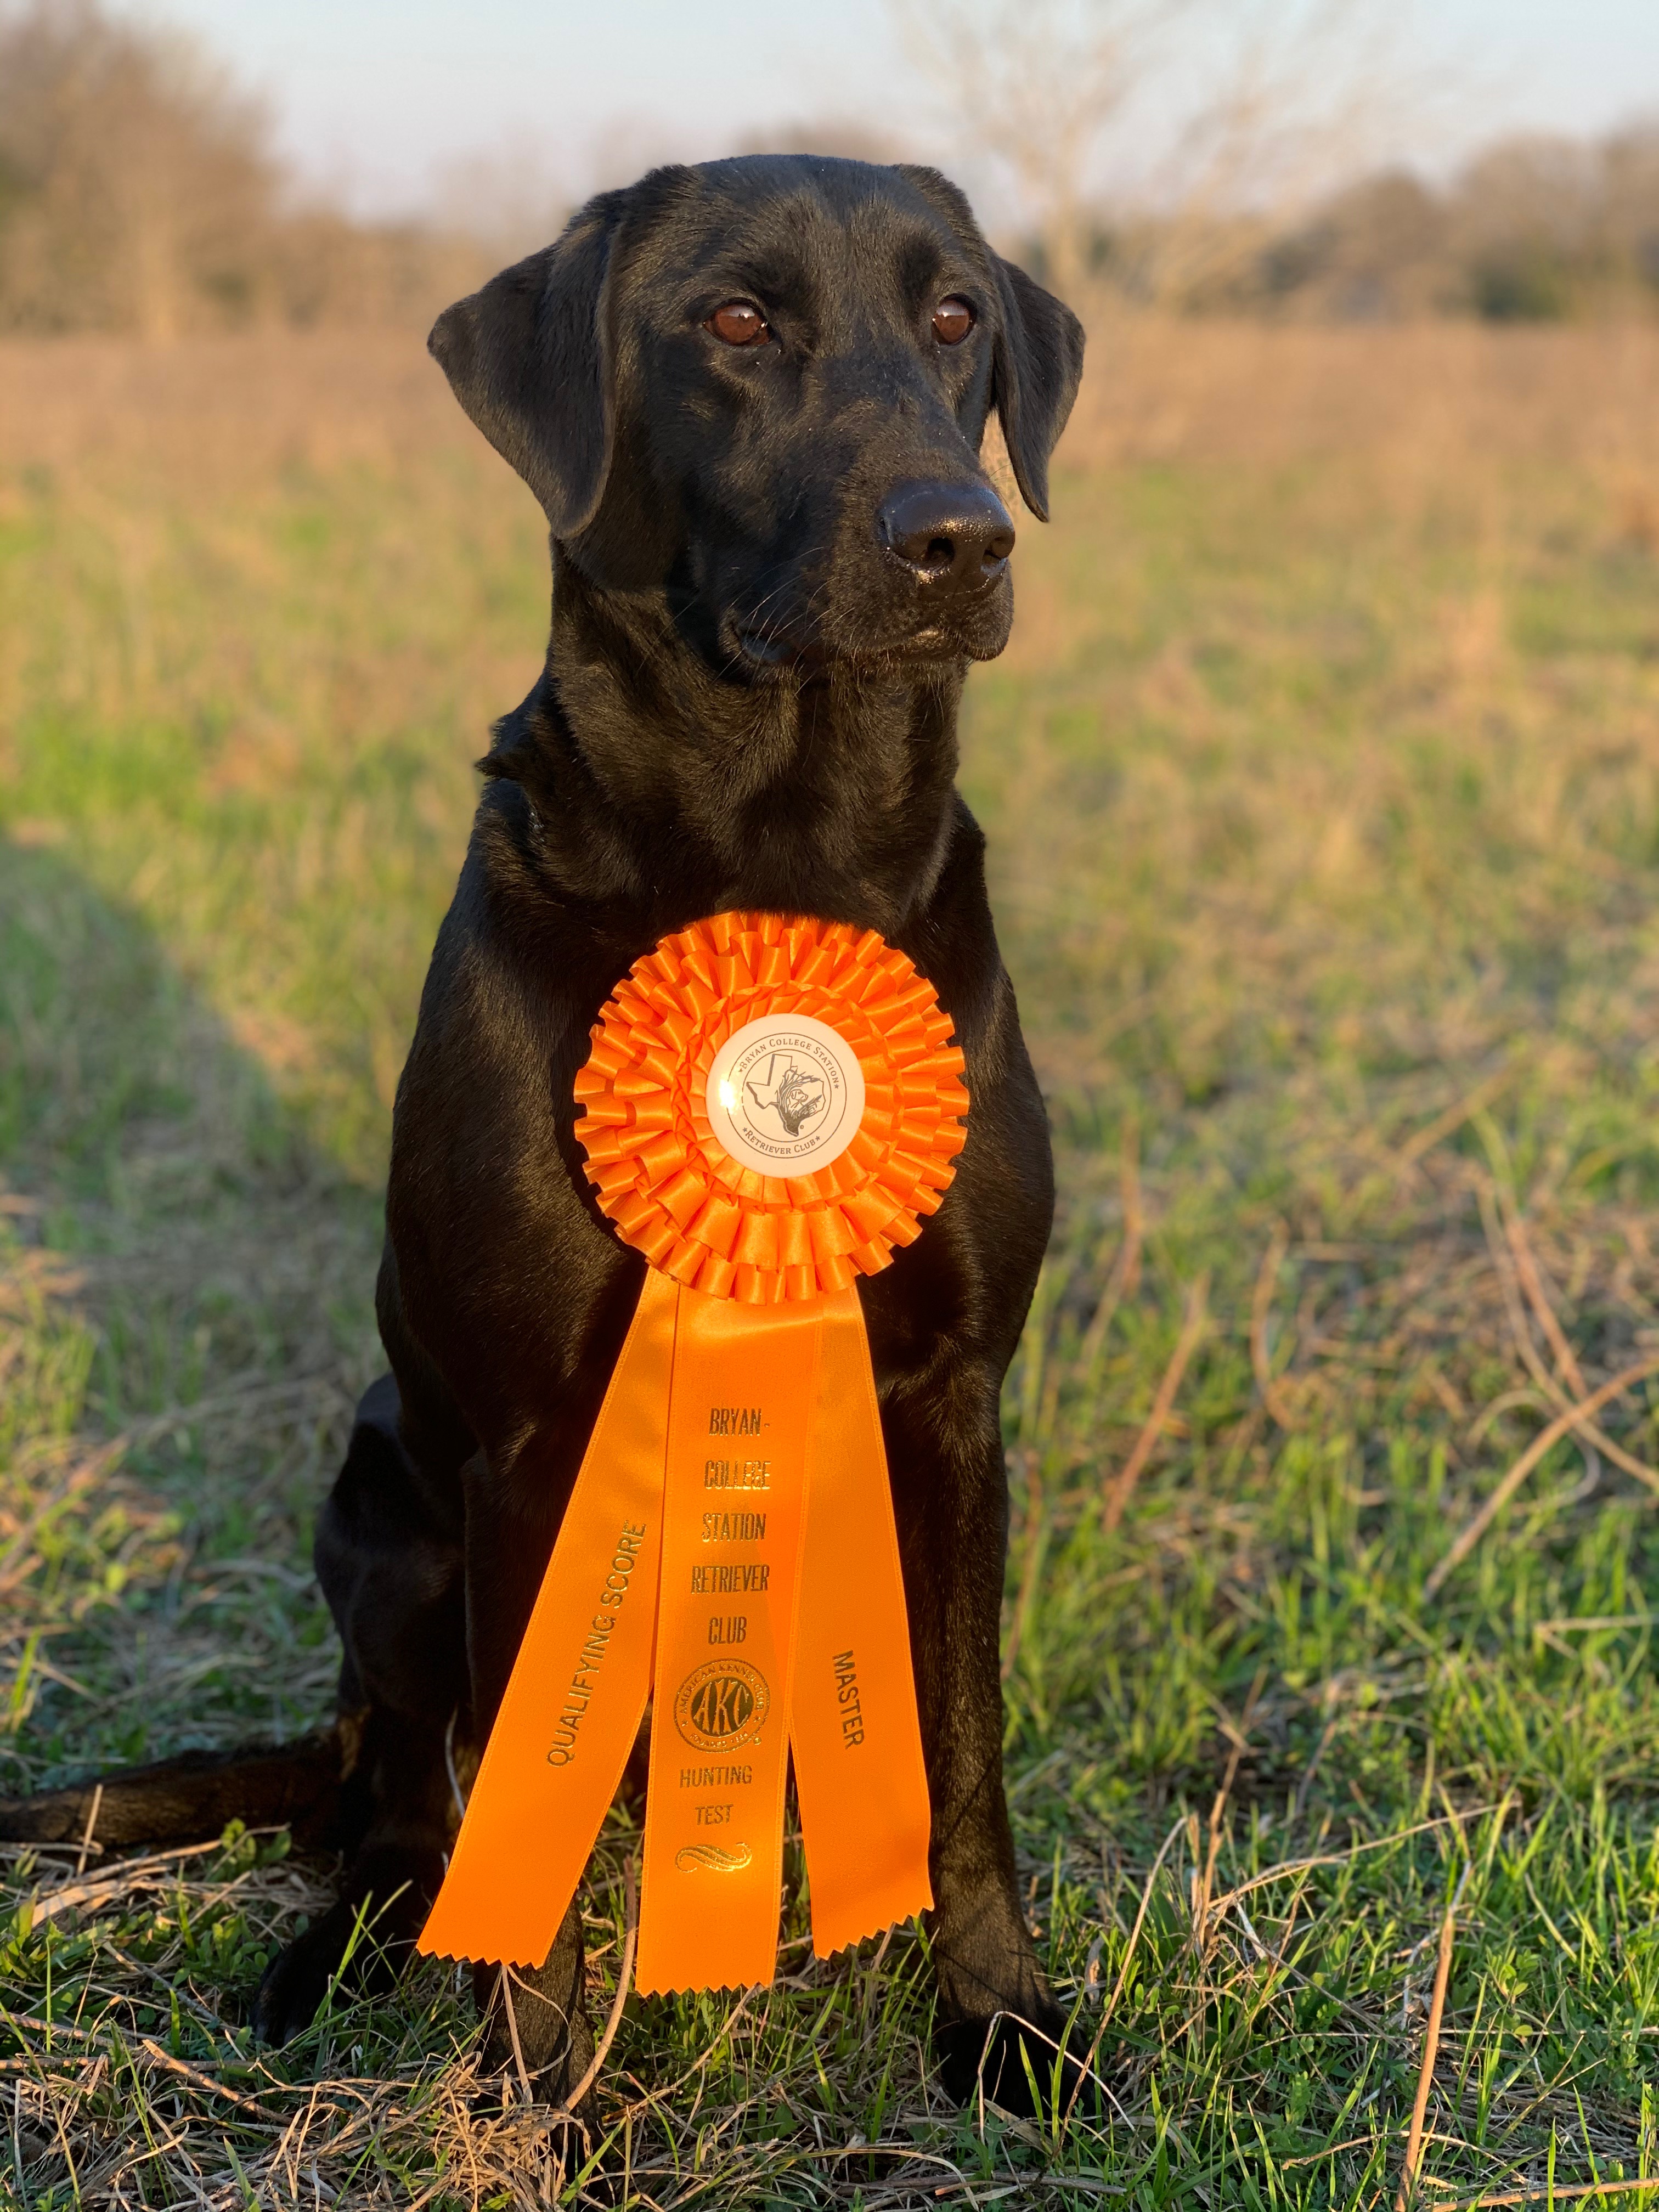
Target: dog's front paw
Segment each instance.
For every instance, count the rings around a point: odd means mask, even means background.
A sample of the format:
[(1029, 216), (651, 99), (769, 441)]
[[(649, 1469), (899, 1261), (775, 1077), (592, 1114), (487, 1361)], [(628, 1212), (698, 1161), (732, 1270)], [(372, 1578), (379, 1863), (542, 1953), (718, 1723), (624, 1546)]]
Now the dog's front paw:
[(279, 2047), (305, 2029), (313, 2019), (339, 1970), (353, 1916), (337, 1903), (319, 1923), (289, 1945), (267, 1967), (253, 2001), (251, 2022), (257, 2039), (268, 2045)]
[(443, 1874), (441, 1856), (401, 1851), (378, 1851), (354, 1867), (345, 1892), (317, 1923), (290, 1943), (267, 1968), (253, 2002), (251, 2021), (258, 2039), (280, 2046), (307, 2028), (336, 1982), (349, 1982), (355, 1990), (389, 1987), (408, 1959)]
[(522, 2094), (526, 2081), (534, 2100), (558, 2106), (568, 2104), (588, 2073), (596, 2047), (585, 1995), (585, 1954), (579, 1905), (573, 1902), (544, 1963), (538, 1969), (485, 1967), (475, 1970), (475, 1990), (489, 2021), (483, 2057), (484, 2072), (505, 2077), (515, 2094)]
[(1047, 2012), (1036, 2022), (1004, 2012), (988, 2018), (940, 2023), (934, 2031), (934, 2046), (941, 2086), (954, 2103), (965, 2107), (981, 2096), (1016, 2117), (1042, 2120), (1098, 2114), (1103, 2107), (1106, 2087), (1091, 2064), (1086, 2066), (1075, 2027), (1068, 2042), (1062, 2014)]

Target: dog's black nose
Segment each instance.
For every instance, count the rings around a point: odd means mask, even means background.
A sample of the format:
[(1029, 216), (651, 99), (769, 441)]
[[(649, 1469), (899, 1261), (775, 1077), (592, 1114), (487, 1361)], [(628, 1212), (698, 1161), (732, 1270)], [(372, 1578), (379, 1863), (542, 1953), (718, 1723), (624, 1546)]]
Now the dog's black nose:
[(933, 592), (954, 595), (993, 584), (1002, 574), (1016, 539), (1013, 523), (1001, 502), (987, 485), (968, 483), (919, 482), (899, 485), (883, 503), (877, 520), (882, 542)]

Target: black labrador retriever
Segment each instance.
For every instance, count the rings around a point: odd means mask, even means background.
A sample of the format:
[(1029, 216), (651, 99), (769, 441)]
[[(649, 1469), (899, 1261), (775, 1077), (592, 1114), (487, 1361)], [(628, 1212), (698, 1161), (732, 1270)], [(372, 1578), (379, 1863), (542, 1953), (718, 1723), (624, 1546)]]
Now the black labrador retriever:
[[(1084, 336), (1070, 310), (987, 246), (962, 193), (933, 170), (799, 156), (664, 168), (585, 206), (559, 240), (445, 313), (429, 341), (464, 409), (534, 490), (551, 526), (553, 608), (545, 670), (526, 702), (496, 726), (466, 862), (437, 944), (396, 1107), (378, 1318), (392, 1372), (368, 1391), (317, 1536), (316, 1566), (344, 1646), (337, 1732), (259, 1761), (174, 1763), (105, 1796), (106, 1841), (243, 1816), (310, 1818), (346, 1855), (338, 1903), (273, 1963), (257, 1996), (256, 2027), (278, 2042), (310, 2021), (367, 1910), (386, 1957), (409, 1947), (437, 1889), (455, 1826), (455, 1761), (476, 1762), (507, 1678), (644, 1273), (598, 1210), (574, 1135), (572, 1086), (599, 1009), (628, 967), (665, 933), (727, 908), (801, 912), (874, 929), (911, 957), (955, 1021), (973, 1103), (955, 1182), (920, 1241), (860, 1285), (890, 1462), (933, 1811), (931, 1931), (946, 2087), (1030, 2109), (1024, 2058), (1046, 2082), (1064, 2021), (1039, 1972), (1019, 1900), (1002, 1778), (998, 1629), (1008, 1516), (998, 1402), (1051, 1226), (1052, 1175), (1046, 1121), (987, 905), (981, 832), (955, 791), (957, 712), (968, 663), (998, 654), (1010, 634), (1013, 526), (979, 458), (994, 409), (1026, 507), (1045, 515), (1047, 463), (1077, 392)], [(526, 2062), (557, 2100), (588, 2066), (580, 1913), (574, 1905), (517, 2017)]]

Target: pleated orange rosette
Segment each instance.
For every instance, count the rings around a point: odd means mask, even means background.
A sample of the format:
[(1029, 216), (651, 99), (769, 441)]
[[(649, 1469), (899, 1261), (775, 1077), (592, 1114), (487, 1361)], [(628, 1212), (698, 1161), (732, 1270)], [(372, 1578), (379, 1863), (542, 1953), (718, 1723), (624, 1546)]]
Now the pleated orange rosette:
[(665, 938), (616, 987), (574, 1087), (588, 1173), (605, 1215), (650, 1264), (421, 1947), (443, 1955), (538, 1964), (552, 1946), (650, 1700), (653, 1716), (637, 1980), (642, 1991), (745, 1986), (772, 1978), (777, 1948), (784, 1785), (793, 1751), (817, 1954), (825, 1955), (928, 1906), (928, 1803), (890, 1492), (856, 1277), (882, 1270), (940, 1203), (964, 1139), (963, 1061), (931, 984), (875, 933), (810, 919), (729, 912)]
[[(726, 914), (667, 939), (630, 971), (604, 1013), (574, 1094), (587, 1108), (577, 1128), (602, 1206), (623, 1236), (656, 1267), (689, 1288), (756, 1305), (821, 1297), (890, 1264), (894, 1246), (911, 1243), (951, 1180), (968, 1100), (950, 1019), (908, 957), (872, 932), (768, 915)], [(862, 1121), (846, 1150), (819, 1170), (770, 1176), (733, 1158), (712, 1131), (706, 1096), (710, 1064), (732, 1032), (764, 1016), (816, 1018), (836, 1030), (856, 1054), (865, 1085)]]

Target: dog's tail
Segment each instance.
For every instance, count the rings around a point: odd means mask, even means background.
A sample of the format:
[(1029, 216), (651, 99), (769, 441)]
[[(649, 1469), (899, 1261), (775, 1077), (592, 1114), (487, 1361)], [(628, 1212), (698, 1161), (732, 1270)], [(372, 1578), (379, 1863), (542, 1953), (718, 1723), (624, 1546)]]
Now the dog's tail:
[(68, 1787), (21, 1798), (0, 1798), (0, 1842), (79, 1843), (88, 1836), (106, 1847), (148, 1843), (161, 1845), (210, 1840), (236, 1819), (251, 1829), (288, 1826), (301, 1847), (319, 1848), (330, 1842), (338, 1812), (345, 1747), (337, 1725), (278, 1746), (253, 1746), (223, 1753), (191, 1752), (160, 1763), (121, 1770)]

